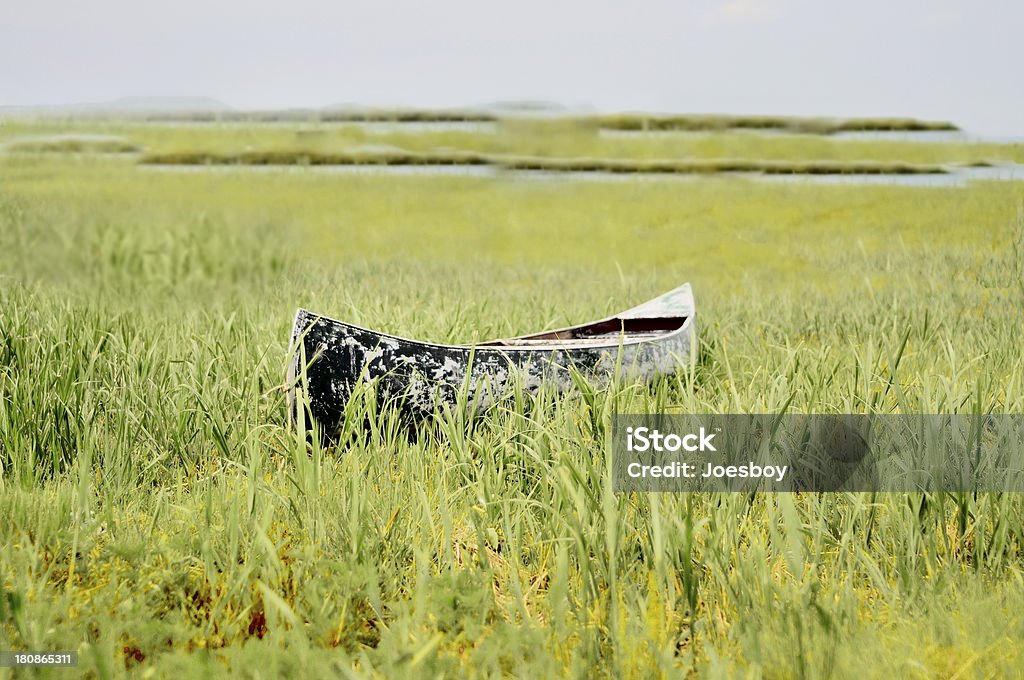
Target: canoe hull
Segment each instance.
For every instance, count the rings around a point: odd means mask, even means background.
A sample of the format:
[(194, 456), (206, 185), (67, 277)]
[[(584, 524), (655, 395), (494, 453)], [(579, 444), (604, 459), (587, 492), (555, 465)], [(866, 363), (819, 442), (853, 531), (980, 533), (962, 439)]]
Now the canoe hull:
[[(293, 357), (288, 384), (304, 390), (309, 415), (327, 435), (338, 430), (348, 401), (356, 385), (362, 381), (375, 381), (379, 396), (395, 400), (403, 414), (415, 419), (429, 415), (439, 408), (456, 403), (459, 391), (467, 386), (474, 409), (483, 410), (512, 391), (517, 381), (524, 390), (533, 392), (543, 384), (562, 390), (573, 386), (572, 369), (590, 381), (601, 384), (617, 374), (627, 380), (648, 381), (660, 375), (672, 373), (689, 363), (697, 348), (696, 320), (690, 297), (684, 321), (678, 329), (647, 339), (612, 338), (585, 343), (555, 342), (541, 346), (466, 346), (433, 344), (404, 339), (363, 328), (300, 309), (296, 316), (292, 334)], [(679, 306), (660, 310), (666, 315), (680, 312)], [(297, 412), (293, 403), (289, 413), (294, 417)], [(627, 317), (633, 310), (613, 318)], [(645, 312), (644, 304), (634, 310)]]

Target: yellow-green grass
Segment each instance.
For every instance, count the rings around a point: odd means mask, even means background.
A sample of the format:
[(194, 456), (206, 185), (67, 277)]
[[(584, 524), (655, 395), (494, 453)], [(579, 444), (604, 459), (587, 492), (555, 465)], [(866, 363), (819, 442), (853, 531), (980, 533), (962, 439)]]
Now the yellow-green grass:
[[(1014, 675), (1024, 660), (1024, 500), (1013, 494), (613, 495), (608, 477), (609, 417), (616, 410), (874, 412), (1021, 411), (1024, 399), (1018, 316), (1024, 297), (1021, 185), (975, 183), (959, 189), (783, 185), (724, 178), (687, 182), (522, 182), (484, 178), (161, 172), (112, 159), (20, 155), (0, 158), (0, 546), (0, 648), (80, 650), (82, 673), (196, 675), (627, 677), (969, 677)], [(652, 386), (617, 385), (604, 390), (504, 405), (468, 429), (455, 413), (423, 425), (413, 442), (364, 401), (351, 406), (378, 426), (364, 441), (325, 451), (286, 431), (282, 382), (290, 320), (297, 305), (388, 331), (435, 341), (469, 341), (564, 325), (618, 310), (684, 280), (695, 285), (704, 351), (698, 363)]]
[(603, 137), (596, 127), (569, 120), (503, 121), (493, 132), (466, 130), (429, 130), (403, 131), (399, 124), (391, 128), (375, 129), (354, 125), (308, 124), (295, 126), (239, 124), (193, 126), (115, 121), (24, 120), (0, 123), (0, 142), (30, 135), (61, 134), (71, 132), (120, 135), (152, 154), (232, 154), (266, 152), (286, 154), (350, 154), (386, 151), (439, 154), (465, 153), (532, 157), (655, 160), (742, 159), (747, 160), (855, 162), (860, 161), (929, 165), (986, 162), (1024, 162), (1024, 145), (966, 141), (925, 142), (901, 140), (871, 140), (788, 134), (733, 133), (667, 134), (632, 137)]
[(886, 162), (858, 161), (853, 162), (813, 161), (798, 162), (733, 159), (672, 160), (658, 159), (651, 160), (617, 159), (528, 157), (458, 152), (413, 153), (394, 150), (348, 153), (326, 153), (319, 151), (279, 151), (270, 150), (233, 153), (177, 152), (144, 155), (139, 162), (146, 165), (224, 166), (421, 166), (487, 167), (504, 171), (520, 171), (628, 174), (693, 174), (740, 173), (822, 175), (873, 175), (946, 174), (946, 170), (941, 166)]

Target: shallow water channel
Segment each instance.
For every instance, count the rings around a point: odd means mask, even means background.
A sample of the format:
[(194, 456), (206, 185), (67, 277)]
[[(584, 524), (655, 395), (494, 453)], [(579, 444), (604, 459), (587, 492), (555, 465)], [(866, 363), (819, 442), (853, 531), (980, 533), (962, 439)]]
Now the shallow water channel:
[(142, 169), (169, 172), (263, 172), (297, 174), (338, 174), (372, 176), (458, 176), (518, 179), (536, 181), (697, 181), (721, 178), (741, 178), (749, 180), (792, 184), (917, 186), (926, 187), (954, 187), (965, 186), (972, 181), (1024, 181), (1024, 164), (1007, 164), (990, 167), (949, 167), (946, 174), (801, 174), (725, 173), (646, 173), (642, 172), (620, 173), (601, 171), (587, 172), (533, 171), (506, 170), (492, 166), (474, 165), (331, 165), (308, 166), (280, 165), (140, 165)]

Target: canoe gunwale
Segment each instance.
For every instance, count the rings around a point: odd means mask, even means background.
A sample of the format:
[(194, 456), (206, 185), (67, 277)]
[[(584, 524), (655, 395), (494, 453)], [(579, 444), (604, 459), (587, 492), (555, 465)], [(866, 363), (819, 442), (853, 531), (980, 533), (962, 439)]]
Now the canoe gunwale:
[[(426, 342), (379, 331), (300, 308), (296, 311), (291, 340), (293, 346), (308, 325), (303, 323), (303, 317), (317, 319), (358, 332), (372, 334), (404, 345), (455, 350), (473, 350), (477, 348), (505, 352), (571, 351), (576, 348), (597, 349), (613, 349), (668, 340), (682, 333), (690, 332), (693, 326), (694, 306), (688, 283), (678, 288), (641, 305), (610, 316), (573, 326), (469, 344), (453, 344)], [(598, 336), (547, 340), (537, 336), (569, 334), (590, 328), (615, 322), (628, 323), (646, 320), (673, 321), (673, 327), (660, 333), (652, 332), (629, 334), (622, 332)], [(630, 314), (685, 288), (681, 305), (673, 313), (644, 316), (634, 316)]]

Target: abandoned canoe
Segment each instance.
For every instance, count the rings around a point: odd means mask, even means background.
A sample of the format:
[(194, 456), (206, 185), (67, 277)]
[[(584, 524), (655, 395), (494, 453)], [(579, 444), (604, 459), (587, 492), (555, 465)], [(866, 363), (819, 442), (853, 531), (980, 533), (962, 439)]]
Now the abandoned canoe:
[(603, 381), (617, 373), (629, 380), (649, 380), (687, 364), (698, 349), (694, 300), (688, 283), (639, 306), (598, 321), (562, 329), (468, 345), (445, 345), (420, 342), (382, 333), (298, 309), (291, 337), (292, 358), (287, 382), (292, 388), (289, 415), (296, 417), (295, 389), (303, 389), (309, 415), (326, 434), (337, 431), (353, 388), (360, 380), (376, 381), (379, 395), (397, 400), (403, 413), (416, 417), (428, 415), (441, 405), (455, 403), (458, 391), (467, 384), (476, 407), (485, 407), (511, 390), (514, 379), (527, 391), (546, 383), (560, 389), (572, 386), (571, 366), (588, 379)]

